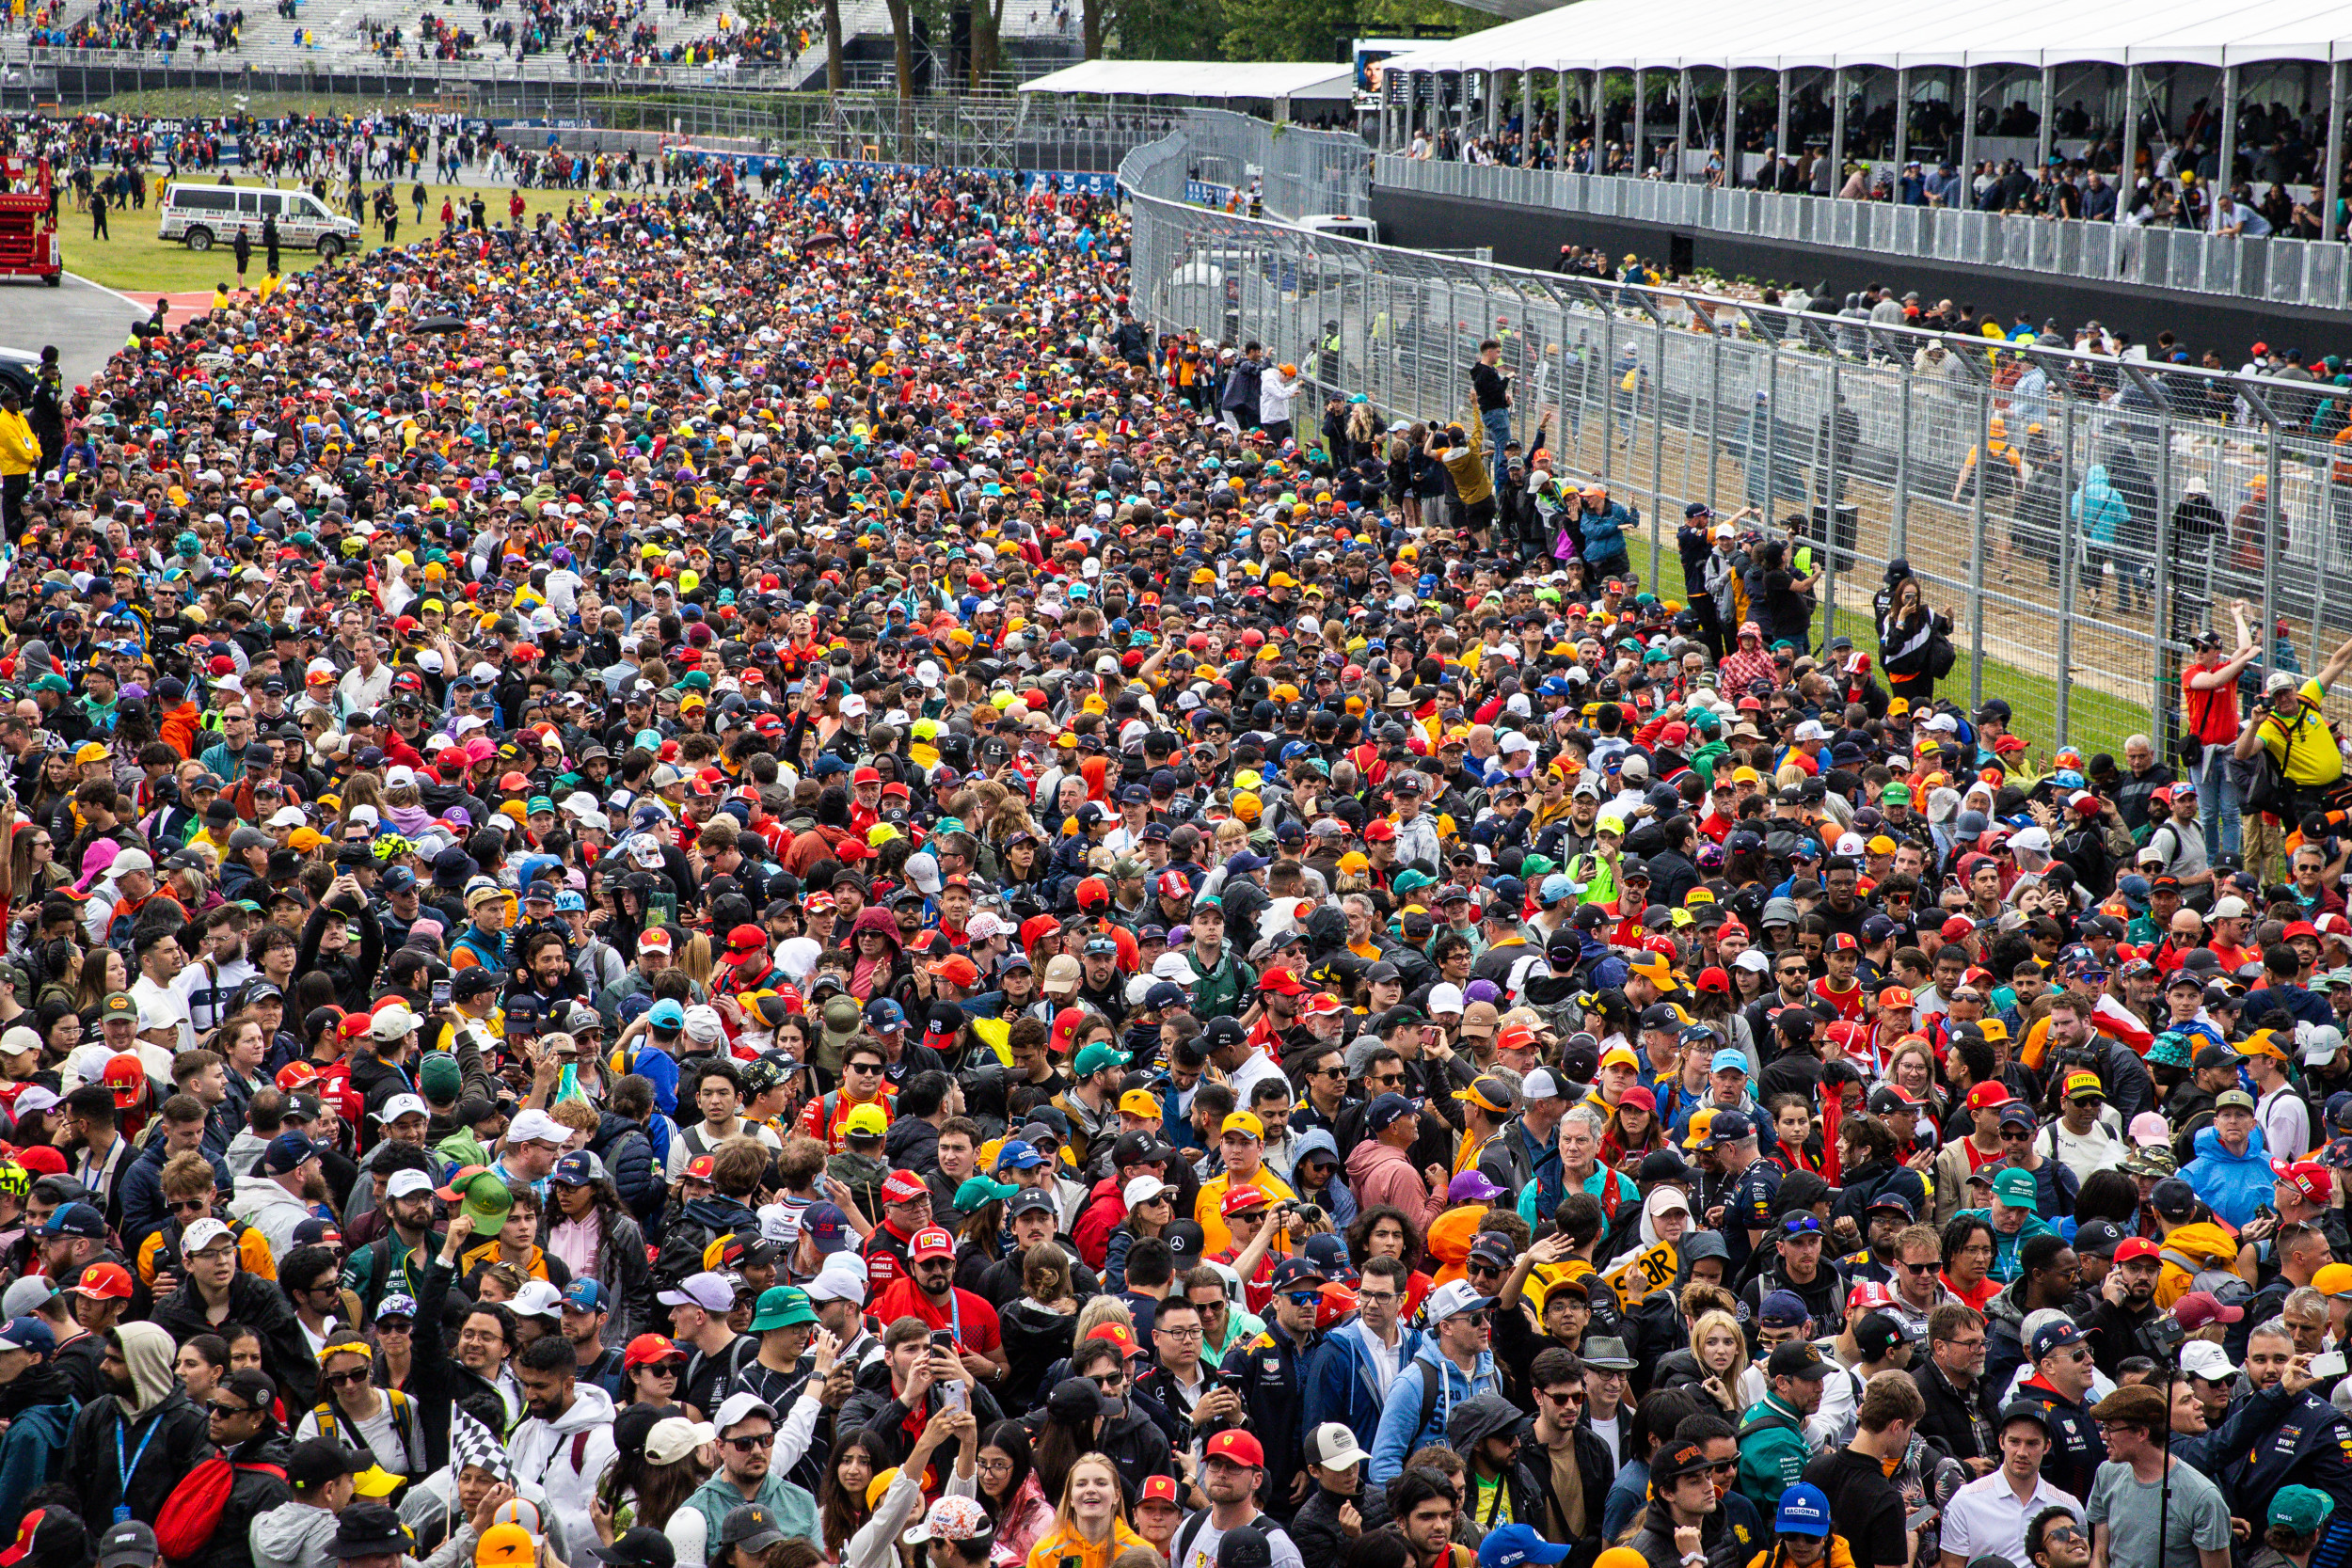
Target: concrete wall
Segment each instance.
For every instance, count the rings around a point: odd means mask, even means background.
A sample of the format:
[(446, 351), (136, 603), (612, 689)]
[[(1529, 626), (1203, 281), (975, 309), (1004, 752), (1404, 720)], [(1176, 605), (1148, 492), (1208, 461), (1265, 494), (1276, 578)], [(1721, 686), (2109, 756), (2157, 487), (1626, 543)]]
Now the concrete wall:
[(1838, 295), (1881, 282), (1902, 293), (1915, 290), (1929, 306), (1946, 296), (2008, 321), (2022, 310), (2037, 325), (2053, 317), (2067, 330), (2093, 319), (2146, 346), (2167, 329), (2195, 355), (2214, 347), (2232, 370), (2243, 362), (2246, 347), (2256, 341), (2316, 355), (2342, 348), (2352, 336), (2352, 312), (2331, 312), (2139, 287), (2074, 283), (2045, 276), (1913, 260), (1881, 262), (1852, 252), (1565, 213), (1400, 192), (1375, 185), (1371, 204), (1385, 244), (1420, 248), (1491, 243), (1497, 263), (1549, 270), (1564, 245), (1598, 246), (1614, 258), (1632, 253), (1658, 263), (1708, 268), (1722, 276), (1820, 286)]

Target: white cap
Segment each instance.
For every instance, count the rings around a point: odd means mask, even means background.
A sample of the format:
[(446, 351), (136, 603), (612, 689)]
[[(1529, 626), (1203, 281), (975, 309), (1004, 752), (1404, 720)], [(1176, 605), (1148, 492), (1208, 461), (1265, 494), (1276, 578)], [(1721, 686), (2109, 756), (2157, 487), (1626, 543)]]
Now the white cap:
[(2243, 919), (2248, 917), (2249, 912), (2249, 907), (2244, 899), (2235, 895), (2230, 895), (2217, 900), (2212, 907), (2209, 912), (2210, 919)]
[(1550, 1069), (1539, 1067), (1531, 1070), (1522, 1082), (1521, 1092), (1525, 1100), (1564, 1098), (1564, 1092)]
[(388, 1200), (421, 1195), (430, 1196), (436, 1191), (432, 1179), (421, 1171), (408, 1169), (396, 1172), (389, 1179), (386, 1191)]
[(389, 1043), (404, 1039), (416, 1031), (420, 1022), (418, 1016), (404, 1005), (394, 1003), (376, 1013), (370, 1026), (370, 1033), (374, 1040), (381, 1043)]
[(658, 1465), (673, 1464), (713, 1440), (715, 1433), (711, 1424), (691, 1422), (682, 1417), (669, 1417), (656, 1422), (648, 1432), (644, 1442), (645, 1455), (648, 1461)]
[(389, 1124), (406, 1115), (430, 1116), (429, 1108), (420, 1095), (410, 1093), (394, 1095), (387, 1101), (380, 1114), (380, 1121)]
[(116, 878), (138, 872), (151, 873), (154, 869), (154, 862), (144, 850), (127, 849), (119, 853), (112, 863), (109, 875)]
[(1349, 1469), (1363, 1463), (1370, 1457), (1360, 1445), (1355, 1433), (1348, 1426), (1336, 1422), (1327, 1422), (1315, 1427), (1304, 1447), (1308, 1462), (1322, 1468), (1335, 1470)]
[(724, 1399), (715, 1413), (712, 1423), (715, 1432), (723, 1434), (740, 1422), (756, 1416), (764, 1416), (772, 1422), (777, 1419), (777, 1414), (771, 1406), (748, 1390), (739, 1390)]
[(803, 1288), (812, 1301), (836, 1300), (863, 1304), (869, 1289), (866, 1263), (855, 1253), (846, 1251), (828, 1256), (816, 1275)]
[(415, 770), (404, 765), (397, 765), (387, 770), (385, 778), (386, 788), (405, 787), (417, 787), (418, 782)]
[(509, 1126), (504, 1141), (509, 1146), (543, 1141), (561, 1145), (569, 1141), (571, 1131), (544, 1111), (532, 1108), (519, 1112)]
[(265, 825), (270, 828), (299, 828), (307, 825), (308, 818), (300, 807), (289, 805), (281, 808), (270, 817)]
[(1761, 949), (1751, 947), (1739, 954), (1733, 961), (1733, 967), (1756, 973), (1769, 973), (1772, 961)]
[(220, 1240), (233, 1237), (233, 1233), (225, 1223), (215, 1218), (207, 1217), (192, 1222), (183, 1232), (181, 1244), (183, 1255), (204, 1250)]
[(1441, 983), (1432, 988), (1427, 998), (1426, 1011), (1432, 1015), (1461, 1012), (1466, 1006), (1463, 994), (1459, 988), (1450, 983)]
[(2183, 1346), (2179, 1354), (2179, 1364), (2185, 1371), (2211, 1382), (2222, 1382), (2235, 1377), (2240, 1370), (2230, 1359), (2222, 1347), (2208, 1340), (2192, 1339)]
[(715, 1008), (707, 1004), (694, 1004), (685, 1009), (684, 1032), (689, 1037), (702, 1043), (715, 1042), (723, 1037), (724, 1026), (723, 1019)]
[(534, 1278), (526, 1281), (507, 1304), (516, 1317), (561, 1317), (562, 1293), (548, 1281)]
[(1122, 1197), (1124, 1206), (1131, 1211), (1145, 1201), (1149, 1201), (1170, 1190), (1172, 1186), (1160, 1177), (1143, 1175), (1131, 1180), (1123, 1190)]

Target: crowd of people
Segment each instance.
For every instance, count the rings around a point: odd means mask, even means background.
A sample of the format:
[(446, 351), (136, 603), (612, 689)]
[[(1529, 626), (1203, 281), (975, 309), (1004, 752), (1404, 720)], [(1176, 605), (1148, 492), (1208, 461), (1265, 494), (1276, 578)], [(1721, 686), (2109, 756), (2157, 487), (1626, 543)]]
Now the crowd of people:
[(1, 682), (0, 1513), (31, 1568), (403, 1566), (1343, 1568), (2304, 1568), (2352, 1544), (2352, 1052), (2344, 753), (2323, 708), (2352, 642), (2298, 680), (2259, 661), (2243, 607), (2222, 607), (2182, 694), (2199, 750), (2185, 777), (2141, 736), (2089, 757), (1950, 700), (1951, 627), (1896, 562), (1870, 654), (1814, 638), (1804, 546), (1693, 503), (1677, 532), (1690, 599), (1632, 574), (1633, 509), (1555, 462), (1490, 341), (1398, 488), (1375, 411), (1336, 399), (1318, 430), (1289, 353), (1157, 337), (1134, 312), (1116, 204), (976, 176), (792, 166), (759, 191), (728, 166), (496, 236), (461, 224), (171, 326), (155, 319), (87, 386), (0, 387)]
[[(2326, 140), (2326, 109), (2249, 103), (2239, 119), (2228, 178), (2220, 168), (2223, 136), (2219, 105), (2201, 97), (2174, 128), (2146, 110), (2135, 136), (2130, 179), (2122, 178), (2122, 127), (2098, 125), (2079, 101), (2058, 111), (2046, 154), (1975, 157), (1963, 171), (1961, 124), (1941, 102), (1914, 104), (1903, 136), (1898, 137), (1892, 103), (1853, 115), (1844, 152), (1831, 148), (1839, 129), (1833, 103), (1818, 89), (1794, 96), (1783, 125), (1772, 104), (1743, 104), (1728, 161), (1714, 109), (1700, 106), (1702, 140), (1687, 149), (1676, 130), (1679, 110), (1670, 92), (1639, 126), (1630, 103), (1613, 103), (1603, 119), (1574, 111), (1565, 131), (1549, 109), (1533, 126), (1517, 104), (1492, 132), (1447, 123), (1417, 127), (1406, 150), (1413, 157), (1664, 180), (1696, 179), (1717, 186), (2166, 228), (2185, 227), (2232, 235), (2313, 238), (2344, 231), (2347, 211), (2342, 199), (2330, 231), (2320, 210), (2318, 149)], [(1978, 111), (1977, 135), (2011, 141), (2039, 140), (2042, 118), (2021, 100), (1996, 113), (1989, 104)]]
[(29, 42), (72, 48), (170, 52), (188, 45), (199, 61), (207, 48), (216, 54), (236, 50), (245, 20), (242, 8), (214, 9), (193, 0), (100, 0), (95, 8), (68, 25), (35, 27), (28, 32)]

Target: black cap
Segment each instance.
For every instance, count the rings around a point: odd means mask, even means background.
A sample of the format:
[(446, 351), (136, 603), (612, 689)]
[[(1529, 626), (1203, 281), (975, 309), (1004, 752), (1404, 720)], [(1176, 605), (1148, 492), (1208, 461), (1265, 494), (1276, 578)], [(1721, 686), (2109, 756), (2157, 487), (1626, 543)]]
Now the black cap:
[(340, 1477), (358, 1473), (374, 1463), (369, 1455), (347, 1448), (335, 1439), (314, 1437), (294, 1445), (284, 1463), (287, 1481), (298, 1490), (313, 1490)]
[(1768, 1377), (1792, 1376), (1817, 1381), (1826, 1379), (1831, 1370), (1819, 1348), (1809, 1341), (1800, 1340), (1782, 1344), (1774, 1348), (1767, 1363)]
[(1272, 1568), (1274, 1559), (1269, 1540), (1263, 1531), (1253, 1526), (1244, 1526), (1224, 1532), (1219, 1541), (1216, 1555), (1216, 1568)]
[(633, 1527), (608, 1545), (588, 1544), (585, 1554), (597, 1560), (626, 1568), (675, 1568), (675, 1555), (672, 1542), (660, 1530), (643, 1525)]
[(406, 1554), (411, 1548), (410, 1539), (391, 1508), (380, 1502), (363, 1499), (347, 1505), (338, 1515), (335, 1537), (326, 1547), (327, 1555), (338, 1560)]

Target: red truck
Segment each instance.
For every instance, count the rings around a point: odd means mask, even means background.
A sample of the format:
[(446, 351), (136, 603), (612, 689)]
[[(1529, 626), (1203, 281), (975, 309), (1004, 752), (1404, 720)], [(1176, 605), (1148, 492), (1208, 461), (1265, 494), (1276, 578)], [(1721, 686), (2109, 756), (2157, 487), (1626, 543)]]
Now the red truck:
[(0, 277), (37, 277), (48, 287), (60, 287), (63, 277), (62, 254), (57, 236), (50, 165), (46, 159), (10, 154), (0, 157)]

